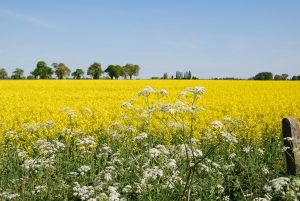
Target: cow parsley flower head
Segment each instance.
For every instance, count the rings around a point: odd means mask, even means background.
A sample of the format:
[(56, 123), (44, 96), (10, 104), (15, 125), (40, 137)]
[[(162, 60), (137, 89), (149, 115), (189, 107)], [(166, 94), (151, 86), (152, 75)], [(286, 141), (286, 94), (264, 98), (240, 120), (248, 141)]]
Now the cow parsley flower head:
[(143, 89), (138, 93), (138, 96), (148, 96), (152, 93), (155, 93), (155, 90), (151, 87), (147, 87)]
[(81, 166), (79, 169), (78, 167), (78, 171), (80, 175), (84, 175), (89, 171), (90, 171), (91, 168), (88, 166), (85, 165)]
[(190, 96), (197, 98), (199, 98), (206, 92), (205, 89), (205, 88), (198, 86), (196, 87), (191, 87), (187, 88), (180, 93), (179, 96), (179, 97)]
[(120, 195), (117, 191), (117, 187), (111, 186), (108, 187), (109, 195), (109, 201), (118, 201), (120, 200), (119, 196), (120, 198)]
[(34, 190), (31, 191), (32, 194), (36, 194), (40, 193), (44, 191), (46, 191), (47, 187), (43, 185), (41, 186), (36, 186), (35, 185)]
[(157, 90), (155, 93), (161, 96), (167, 96), (168, 94), (168, 92), (164, 89), (159, 89), (161, 90)]
[(146, 139), (148, 137), (147, 133), (144, 132), (137, 135), (137, 136), (133, 138), (133, 142), (140, 141)]
[(125, 102), (121, 104), (121, 107), (124, 108), (128, 109), (132, 107), (132, 104), (129, 102)]
[(222, 131), (220, 134), (224, 139), (225, 140), (228, 142), (233, 143), (237, 143), (238, 142), (236, 137), (234, 135), (227, 132)]
[(5, 192), (0, 192), (0, 199), (3, 200), (1, 199), (6, 200), (17, 200), (17, 199), (20, 195), (16, 193), (14, 193), (3, 191)]
[(211, 127), (214, 129), (220, 129), (224, 128), (224, 126), (222, 122), (216, 120), (216, 121), (211, 122)]
[(80, 198), (82, 200), (88, 200), (92, 199), (93, 195), (94, 197), (95, 191), (95, 190), (93, 186), (82, 186), (77, 182), (75, 182), (75, 187), (73, 187), (73, 191), (74, 191), (73, 195)]

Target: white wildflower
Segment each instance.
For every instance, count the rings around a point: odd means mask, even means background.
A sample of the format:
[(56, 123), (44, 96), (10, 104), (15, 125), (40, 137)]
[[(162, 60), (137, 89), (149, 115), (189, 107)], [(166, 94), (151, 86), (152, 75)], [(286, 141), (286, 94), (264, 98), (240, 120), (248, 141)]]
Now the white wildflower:
[(174, 170), (177, 168), (176, 160), (172, 159), (170, 159), (167, 161), (167, 165), (166, 165), (169, 169)]
[(92, 198), (94, 196), (95, 192), (94, 187), (92, 186), (82, 186), (77, 182), (75, 182), (75, 187), (73, 187), (73, 191), (74, 191), (73, 195), (78, 197), (82, 200), (88, 200)]
[(88, 166), (85, 165), (81, 166), (79, 169), (78, 167), (78, 171), (80, 175), (84, 175), (92, 169)]
[(151, 87), (147, 87), (145, 88), (138, 93), (138, 96), (148, 96), (152, 93), (155, 93), (155, 90)]
[(67, 107), (66, 106), (63, 110), (71, 119), (76, 118), (76, 112), (73, 110)]
[(121, 190), (126, 193), (127, 193), (131, 191), (132, 190), (132, 186), (128, 185), (127, 185)]
[(79, 173), (77, 172), (69, 172), (68, 174), (72, 176), (78, 176)]
[(290, 178), (284, 177), (280, 177), (275, 179), (274, 179), (270, 181), (270, 185), (274, 191), (280, 191), (285, 190), (283, 189), (289, 185)]
[(205, 89), (203, 87), (199, 87), (199, 86), (197, 87), (193, 87), (187, 88), (181, 92), (179, 96), (184, 96), (189, 95), (194, 97), (199, 98), (205, 93)]
[(3, 198), (0, 200), (4, 199), (2, 200), (16, 200), (19, 196), (20, 198), (20, 195), (16, 193), (12, 193), (4, 191), (5, 192), (0, 192), (0, 198)]
[(92, 149), (94, 149), (96, 145), (95, 139), (91, 136), (87, 136), (89, 137), (79, 138), (77, 140), (77, 145), (79, 149), (83, 153), (90, 153)]
[(237, 143), (238, 142), (236, 137), (232, 134), (227, 132), (222, 131), (220, 134), (227, 142), (233, 143)]
[(222, 122), (216, 120), (216, 121), (211, 122), (211, 127), (214, 129), (222, 129), (224, 126)]
[(124, 108), (128, 109), (132, 107), (132, 104), (129, 102), (125, 102), (121, 104), (121, 107)]
[(262, 173), (265, 174), (269, 174), (269, 172), (268, 168), (264, 167), (262, 169)]
[(156, 180), (158, 178), (163, 176), (163, 170), (158, 167), (159, 166), (155, 166), (152, 168), (147, 168), (143, 173), (143, 178), (147, 180), (148, 179)]
[(133, 142), (140, 141), (146, 139), (148, 135), (146, 135), (148, 134), (144, 132), (137, 135), (137, 136), (133, 138)]
[(117, 191), (117, 187), (111, 186), (108, 187), (109, 195), (109, 201), (118, 201), (120, 200), (119, 196), (120, 198), (120, 195)]
[(151, 148), (149, 151), (150, 157), (152, 158), (160, 156), (161, 153), (160, 152), (157, 148)]
[(245, 147), (244, 146), (243, 150), (245, 153), (249, 153), (250, 152), (252, 148), (249, 146)]
[(167, 96), (168, 94), (168, 92), (164, 89), (159, 89), (161, 90), (157, 90), (155, 93), (162, 96)]
[(32, 194), (36, 194), (40, 193), (44, 191), (46, 191), (47, 187), (43, 185), (41, 186), (36, 186), (35, 185), (34, 190), (31, 191)]

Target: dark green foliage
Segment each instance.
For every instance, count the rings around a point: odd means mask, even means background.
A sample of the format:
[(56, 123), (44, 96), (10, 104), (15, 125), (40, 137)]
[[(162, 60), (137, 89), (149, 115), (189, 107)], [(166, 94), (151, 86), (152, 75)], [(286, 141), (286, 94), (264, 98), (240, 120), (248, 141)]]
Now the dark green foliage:
[(36, 68), (31, 72), (31, 74), (36, 80), (39, 76), (40, 79), (47, 79), (51, 78), (51, 77), (53, 73), (53, 72), (52, 68), (47, 66), (46, 62), (42, 61), (39, 61), (37, 64)]
[(94, 79), (99, 79), (101, 75), (103, 72), (101, 66), (101, 64), (99, 63), (94, 62), (88, 69), (87, 74), (88, 75), (89, 75)]
[(55, 69), (55, 74), (57, 75), (58, 79), (63, 79), (65, 77), (69, 76), (71, 71), (70, 71), (69, 67), (68, 67), (63, 63), (53, 63), (52, 65)]
[(256, 80), (272, 80), (273, 78), (273, 74), (270, 72), (261, 72), (257, 74), (256, 74), (253, 79)]
[(72, 74), (73, 78), (76, 79), (81, 79), (83, 77), (84, 73), (85, 72), (81, 69), (76, 69)]
[(16, 68), (12, 74), (11, 79), (23, 79), (24, 77), (23, 78), (24, 70), (20, 68)]
[(0, 71), (0, 79), (7, 79), (8, 77), (8, 75), (5, 69), (3, 68), (1, 68)]
[(112, 80), (113, 78), (118, 79), (119, 77), (124, 75), (124, 71), (122, 67), (118, 65), (109, 65), (105, 71), (103, 72), (106, 72)]
[(137, 76), (139, 75), (140, 67), (139, 65), (133, 64), (126, 64), (123, 68), (124, 75), (123, 75), (126, 80), (128, 75), (129, 76), (131, 81), (132, 77), (133, 76)]

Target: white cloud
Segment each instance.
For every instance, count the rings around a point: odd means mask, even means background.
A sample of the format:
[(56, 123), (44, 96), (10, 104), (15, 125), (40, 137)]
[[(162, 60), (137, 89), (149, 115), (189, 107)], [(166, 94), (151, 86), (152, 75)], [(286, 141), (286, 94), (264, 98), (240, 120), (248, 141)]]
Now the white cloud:
[(31, 16), (19, 13), (8, 9), (0, 8), (0, 16), (2, 15), (7, 16), (16, 20), (27, 23), (38, 26), (46, 28), (48, 28), (50, 27), (49, 24), (48, 24), (36, 17)]

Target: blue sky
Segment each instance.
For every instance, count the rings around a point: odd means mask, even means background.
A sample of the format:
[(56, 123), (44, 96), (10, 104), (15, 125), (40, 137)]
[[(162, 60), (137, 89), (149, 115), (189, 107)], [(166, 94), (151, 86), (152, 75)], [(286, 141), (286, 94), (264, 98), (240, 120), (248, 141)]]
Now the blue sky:
[(77, 68), (87, 69), (92, 62), (100, 62), (104, 69), (110, 64), (116, 64), (123, 65), (127, 63), (139, 64), (142, 69), (139, 77), (144, 78), (154, 76), (161, 76), (165, 71), (172, 75), (177, 71), (191, 70), (193, 74), (203, 78), (232, 76), (237, 77), (247, 78), (261, 71), (270, 71), (277, 73), (300, 74), (300, 0), (190, 0), (186, 1), (156, 0), (111, 0), (107, 1), (97, 0), (51, 0), (46, 1), (36, 0), (17, 1), (9, 0), (0, 0), (0, 67), (4, 67), (11, 73), (15, 67), (22, 67), (27, 74), (34, 69), (38, 60), (45, 60), (49, 65), (54, 62), (63, 62), (73, 70)]

